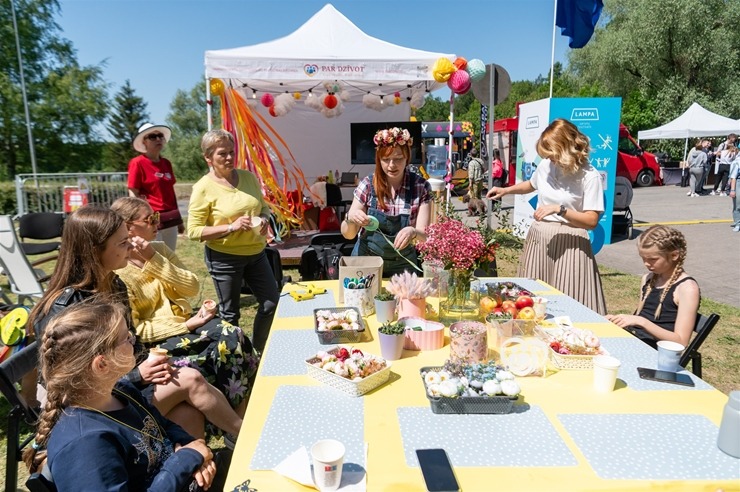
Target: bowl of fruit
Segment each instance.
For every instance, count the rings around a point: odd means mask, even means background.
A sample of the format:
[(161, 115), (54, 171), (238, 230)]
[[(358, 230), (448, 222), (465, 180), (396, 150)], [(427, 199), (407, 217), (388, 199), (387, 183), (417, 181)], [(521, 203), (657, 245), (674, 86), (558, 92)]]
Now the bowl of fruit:
[(535, 301), (531, 292), (512, 282), (501, 282), (499, 283), (486, 283), (486, 291), (481, 295), (480, 302), (480, 310), (483, 316), (494, 315), (499, 318), (504, 319), (515, 319), (534, 320), (536, 316), (534, 307)]

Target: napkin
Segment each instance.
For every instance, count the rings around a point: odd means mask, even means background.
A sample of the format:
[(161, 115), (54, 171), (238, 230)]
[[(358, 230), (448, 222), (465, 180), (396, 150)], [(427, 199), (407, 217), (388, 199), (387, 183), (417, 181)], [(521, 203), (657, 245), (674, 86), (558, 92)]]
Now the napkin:
[[(314, 483), (312, 473), (310, 454), (305, 446), (302, 446), (293, 452), (281, 462), (272, 470), (296, 482), (308, 487), (318, 489)], [(340, 486), (338, 490), (350, 492), (366, 492), (366, 473), (364, 467), (357, 464), (344, 462), (343, 467), (342, 476)], [(367, 442), (365, 445), (365, 463), (367, 460)]]

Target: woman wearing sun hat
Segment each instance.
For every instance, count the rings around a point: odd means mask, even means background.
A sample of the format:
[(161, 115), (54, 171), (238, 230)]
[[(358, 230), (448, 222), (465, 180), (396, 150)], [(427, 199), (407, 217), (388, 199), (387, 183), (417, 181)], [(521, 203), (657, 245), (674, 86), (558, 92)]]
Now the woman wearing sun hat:
[(145, 123), (139, 129), (133, 140), (133, 148), (142, 154), (130, 160), (128, 167), (128, 187), (130, 195), (144, 199), (150, 204), (159, 222), (157, 240), (165, 242), (170, 249), (175, 250), (177, 241), (177, 234), (184, 232), (183, 220), (179, 211), (174, 186), (176, 181), (171, 162), (160, 155), (162, 150), (171, 137), (171, 131), (168, 126)]
[(375, 161), (375, 172), (362, 180), (354, 192), (354, 200), (341, 227), (342, 233), (348, 240), (360, 235), (352, 254), (356, 256), (373, 255), (383, 257), (383, 276), (387, 277), (405, 270), (413, 271), (417, 261), (417, 255), (413, 242), (425, 240), (424, 232), (430, 222), (432, 197), (430, 184), (419, 175), (409, 169), (410, 151), (413, 141), (408, 130), (395, 127), (378, 131), (373, 140), (376, 146)]

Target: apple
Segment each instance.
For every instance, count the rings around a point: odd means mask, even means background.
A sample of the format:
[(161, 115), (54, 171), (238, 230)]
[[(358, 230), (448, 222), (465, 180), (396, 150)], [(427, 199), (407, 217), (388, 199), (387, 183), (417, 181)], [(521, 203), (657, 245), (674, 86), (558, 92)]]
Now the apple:
[(488, 296), (485, 296), (480, 299), (479, 305), (481, 310), (485, 313), (490, 313), (494, 311), (498, 306), (496, 300)]
[(532, 307), (534, 304), (534, 300), (529, 296), (525, 295), (521, 295), (519, 296), (518, 296), (515, 302), (516, 307), (520, 310), (526, 307)]
[(513, 306), (513, 300), (511, 305), (504, 307), (503, 308), (503, 312), (506, 313), (510, 314), (512, 318), (517, 318), (518, 312), (518, 310), (514, 304)]
[(533, 308), (528, 306), (524, 307), (518, 312), (517, 319), (531, 320), (535, 320), (536, 314)]
[(515, 301), (511, 300), (504, 300), (501, 304), (501, 308), (505, 310), (507, 307), (511, 307), (516, 308), (516, 304)]

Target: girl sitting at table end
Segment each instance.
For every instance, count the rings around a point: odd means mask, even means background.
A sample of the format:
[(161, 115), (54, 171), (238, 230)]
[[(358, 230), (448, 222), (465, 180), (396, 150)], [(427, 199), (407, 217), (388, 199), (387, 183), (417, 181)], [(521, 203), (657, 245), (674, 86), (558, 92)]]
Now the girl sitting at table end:
[(687, 252), (686, 239), (680, 231), (667, 226), (657, 225), (649, 228), (638, 237), (638, 252), (649, 272), (642, 278), (640, 302), (635, 314), (606, 315), (608, 320), (630, 332), (648, 345), (657, 348), (657, 342), (661, 340), (674, 341), (687, 347), (692, 335), (700, 302), (700, 290), (696, 281), (686, 274), (683, 267)]

